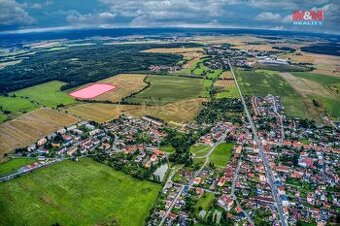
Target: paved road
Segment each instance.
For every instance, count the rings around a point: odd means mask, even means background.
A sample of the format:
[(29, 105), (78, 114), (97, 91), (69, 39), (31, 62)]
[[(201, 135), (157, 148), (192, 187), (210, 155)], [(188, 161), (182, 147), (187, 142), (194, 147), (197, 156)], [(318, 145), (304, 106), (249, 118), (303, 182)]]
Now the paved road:
[(235, 190), (235, 186), (238, 179), (239, 171), (242, 164), (242, 162), (243, 161), (239, 160), (236, 170), (234, 174), (233, 180), (232, 182), (231, 195), (235, 201), (236, 203), (241, 209), (245, 214), (249, 223), (252, 225), (255, 225), (252, 219), (248, 213), (248, 212), (244, 210), (237, 199), (236, 195), (234, 194)]
[[(213, 145), (209, 151), (206, 156), (206, 159), (204, 163), (201, 168), (197, 171), (196, 171), (194, 175), (189, 182), (188, 187), (188, 189), (191, 189), (193, 185), (194, 181), (194, 177), (195, 179), (201, 172), (209, 161), (209, 157), (215, 149), (219, 144), (223, 143), (226, 137), (226, 131), (222, 136), (220, 140)], [(163, 225), (166, 219), (170, 213), (173, 207), (176, 203), (183, 191), (185, 186), (183, 184), (180, 190), (176, 196), (168, 210), (167, 210), (160, 223), (159, 226)], [(172, 174), (170, 178), (170, 182), (173, 175)]]
[(277, 191), (277, 188), (274, 182), (274, 177), (271, 169), (268, 160), (265, 155), (261, 140), (259, 139), (257, 135), (257, 131), (255, 127), (251, 116), (249, 112), (243, 96), (235, 75), (229, 60), (228, 59), (229, 66), (231, 70), (234, 80), (244, 107), (245, 112), (252, 129), (252, 134), (253, 132), (254, 139), (258, 145), (259, 149), (259, 153), (263, 163), (265, 169), (265, 173), (268, 180), (268, 182), (271, 188), (272, 193), (279, 216), (280, 220), (282, 226), (287, 226), (288, 224), (285, 216), (283, 212), (283, 210), (282, 203)]
[(272, 96), (272, 98), (274, 109), (275, 114), (278, 116), (280, 123), (281, 137), (280, 142), (283, 143), (285, 133), (284, 135), (284, 131), (283, 122), (282, 116), (277, 110), (276, 102), (274, 96)]

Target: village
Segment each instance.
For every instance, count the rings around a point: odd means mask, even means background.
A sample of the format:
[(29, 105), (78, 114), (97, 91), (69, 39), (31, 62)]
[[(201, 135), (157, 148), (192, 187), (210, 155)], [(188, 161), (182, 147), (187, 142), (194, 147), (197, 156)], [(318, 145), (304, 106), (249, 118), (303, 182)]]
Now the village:
[[(204, 130), (209, 131), (198, 138), (194, 146), (205, 145), (210, 147), (210, 151), (200, 154), (191, 153), (192, 165), (180, 165), (169, 162), (169, 153), (160, 150), (160, 144), (167, 135), (164, 129), (167, 125), (160, 121), (146, 116), (140, 119), (122, 114), (118, 119), (102, 124), (83, 121), (68, 127), (62, 128), (31, 145), (17, 150), (15, 157), (37, 158), (36, 162), (21, 168), (15, 173), (1, 179), (8, 180), (39, 168), (54, 164), (69, 158), (77, 162), (79, 158), (89, 156), (98, 161), (137, 178), (149, 180), (165, 184), (154, 207), (147, 225), (157, 225), (161, 223), (168, 225), (189, 225), (199, 222), (213, 222), (227, 225), (231, 222), (237, 222), (242, 225), (266, 225), (269, 221), (274, 225), (279, 225), (278, 214), (262, 161), (259, 155), (259, 146), (253, 139), (249, 124), (244, 120), (241, 126), (228, 122), (219, 122), (214, 125), (199, 125), (192, 122), (177, 129), (182, 132)], [(253, 117), (261, 141), (271, 167), (287, 221), (292, 224), (299, 222), (317, 222), (320, 226), (336, 215), (340, 206), (338, 165), (340, 149), (339, 131), (329, 126), (323, 126), (306, 120), (286, 118), (284, 114), (284, 108), (278, 96), (269, 95), (264, 97), (251, 97)], [(220, 143), (232, 143), (231, 155), (225, 166), (219, 167), (210, 161), (210, 155)]]

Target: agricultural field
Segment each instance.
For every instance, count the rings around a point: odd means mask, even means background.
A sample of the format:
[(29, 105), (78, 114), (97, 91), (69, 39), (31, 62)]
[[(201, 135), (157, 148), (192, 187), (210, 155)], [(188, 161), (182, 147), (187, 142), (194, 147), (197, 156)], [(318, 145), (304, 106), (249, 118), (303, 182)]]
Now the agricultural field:
[(217, 92), (216, 95), (217, 98), (238, 98), (239, 96), (238, 91), (233, 80), (217, 80), (214, 84), (214, 88), (216, 91)]
[(81, 104), (73, 106), (68, 107), (66, 110), (69, 114), (80, 118), (84, 120), (95, 121), (100, 123), (112, 120), (119, 117), (119, 116), (122, 112), (122, 106), (110, 104), (94, 103), (90, 103), (86, 104)]
[(71, 98), (67, 92), (60, 91), (60, 87), (66, 84), (66, 83), (58, 81), (53, 81), (45, 83), (44, 83), (23, 89), (10, 93), (10, 95), (14, 95), (18, 97), (25, 97), (29, 100), (33, 101), (39, 104), (40, 105), (47, 107), (56, 107), (59, 105), (66, 105), (71, 104), (77, 102), (72, 98)]
[(197, 98), (166, 104), (162, 106), (121, 105), (105, 104), (98, 103), (82, 104), (77, 105), (67, 108), (67, 112), (72, 115), (79, 117), (85, 120), (91, 120), (99, 122), (103, 122), (112, 120), (119, 117), (119, 115), (123, 113), (132, 115), (138, 117), (142, 117), (148, 115), (164, 120), (168, 122), (174, 121), (175, 122), (188, 122), (193, 120), (199, 112), (201, 108), (202, 102), (206, 100), (202, 98)]
[(215, 167), (222, 168), (224, 168), (228, 163), (232, 155), (233, 149), (234, 144), (230, 143), (221, 143), (223, 144), (219, 144), (213, 152), (210, 157), (210, 162), (214, 163)]
[(148, 49), (141, 52), (154, 53), (165, 53), (178, 54), (183, 56), (187, 58), (194, 58), (201, 57), (203, 54), (203, 49), (200, 47), (190, 47), (186, 48), (156, 48)]
[(13, 120), (4, 123), (0, 125), (0, 162), (2, 159), (4, 154), (9, 152), (18, 147), (23, 147), (28, 145), (40, 138), (61, 128), (61, 127), (70, 125), (75, 123), (79, 121), (79, 119), (69, 115), (56, 111), (49, 109), (40, 109), (27, 113)]
[(37, 160), (34, 158), (15, 158), (13, 159), (12, 159), (2, 163), (0, 163), (0, 177), (8, 174), (13, 173), (19, 169), (20, 168), (31, 163), (35, 162)]
[(322, 74), (338, 77), (340, 77), (340, 57), (338, 56), (327, 55), (319, 54), (315, 54), (303, 52), (298, 52), (294, 53), (289, 53), (281, 55), (280, 58), (285, 59), (289, 59), (291, 62), (296, 63), (309, 63), (313, 64), (316, 69), (311, 72), (315, 73)]
[(305, 103), (309, 103), (309, 108), (311, 109), (315, 108), (319, 115), (325, 112), (330, 116), (335, 118), (340, 117), (340, 78), (329, 76), (317, 74), (309, 73), (279, 73), (303, 98)]
[(149, 87), (141, 92), (126, 99), (127, 103), (136, 103), (154, 105), (161, 105), (178, 101), (200, 97), (200, 96), (204, 95), (204, 88), (202, 79), (198, 79), (181, 77), (169, 76), (148, 76), (147, 81), (151, 83)]
[(233, 77), (231, 71), (224, 71), (220, 77), (220, 79), (233, 79)]
[(284, 105), (286, 114), (289, 116), (294, 116), (302, 118), (308, 118), (316, 120), (321, 120), (317, 113), (312, 109), (307, 109), (307, 105), (303, 101), (301, 95), (294, 90), (284, 79), (275, 72), (267, 71), (245, 71), (235, 70), (235, 75), (242, 90), (244, 95), (264, 96), (268, 94), (271, 94), (280, 96)]
[(109, 84), (115, 86), (115, 88), (110, 91), (104, 93), (92, 99), (95, 99), (93, 100), (104, 101), (119, 102), (125, 97), (131, 94), (132, 93), (137, 92), (142, 89), (147, 85), (144, 81), (145, 76), (147, 75), (137, 74), (121, 74), (102, 80), (98, 81), (98, 83), (102, 83)]
[[(0, 95), (0, 123), (6, 120), (7, 119), (12, 119), (19, 116), (23, 114), (31, 111), (39, 107), (38, 106), (38, 105), (25, 98), (15, 97), (7, 96), (9, 97), (1, 96)], [(2, 114), (3, 117), (1, 117)]]
[(78, 162), (74, 162), (67, 160), (44, 169), (37, 170), (31, 173), (7, 182), (0, 184), (0, 225), (51, 225), (57, 223), (61, 225), (112, 225), (133, 226), (144, 225), (145, 220), (161, 188), (160, 184), (135, 179), (121, 172), (115, 171), (111, 167), (95, 162), (91, 159), (87, 158), (83, 158)]

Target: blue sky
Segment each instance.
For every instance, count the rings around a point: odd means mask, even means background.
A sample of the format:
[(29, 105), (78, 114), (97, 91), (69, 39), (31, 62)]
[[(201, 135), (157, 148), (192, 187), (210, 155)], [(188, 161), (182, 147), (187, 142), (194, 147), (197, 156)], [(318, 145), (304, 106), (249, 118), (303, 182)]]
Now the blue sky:
[[(116, 27), (205, 27), (220, 28), (229, 27), (252, 28), (260, 28), (282, 30), (293, 30), (330, 33), (339, 33), (340, 16), (339, 16), (340, 0), (293, 0), (289, 1), (261, 0), (0, 0), (0, 31), (25, 29), (35, 31), (58, 27), (58, 29), (68, 29), (90, 27), (103, 27), (107, 28)], [(300, 26), (292, 25), (291, 16), (293, 10), (317, 10), (318, 9), (325, 10), (325, 20), (322, 26)]]

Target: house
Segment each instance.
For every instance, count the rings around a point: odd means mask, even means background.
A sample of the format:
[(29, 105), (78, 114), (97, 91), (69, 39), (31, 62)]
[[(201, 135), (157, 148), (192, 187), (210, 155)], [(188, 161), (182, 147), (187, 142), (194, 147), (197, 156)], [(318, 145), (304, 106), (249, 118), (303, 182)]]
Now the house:
[(69, 131), (73, 130), (77, 128), (77, 125), (72, 125), (68, 127), (67, 126), (66, 130)]
[(31, 144), (33, 145), (29, 145), (27, 148), (27, 151), (30, 152), (34, 151), (36, 148), (36, 144)]
[(101, 130), (99, 129), (95, 129), (89, 132), (90, 137), (91, 136), (92, 136), (101, 132)]
[(43, 138), (39, 140), (38, 139), (37, 144), (38, 146), (42, 146), (42, 145), (46, 144), (47, 140), (46, 138)]
[(82, 135), (83, 133), (83, 131), (78, 129), (73, 129), (72, 132), (77, 135)]
[(218, 200), (218, 205), (225, 209), (227, 211), (229, 211), (233, 205), (234, 203), (234, 201), (232, 197), (224, 194), (224, 195), (221, 196)]
[(221, 187), (224, 186), (224, 185), (226, 181), (226, 179), (223, 175), (219, 180), (217, 184), (217, 185)]
[(152, 162), (155, 162), (157, 159), (157, 155), (153, 154), (150, 158), (151, 163)]
[(235, 153), (237, 154), (241, 154), (242, 149), (243, 149), (241, 145), (240, 145), (236, 148)]
[(86, 129), (90, 130), (94, 130), (95, 128), (96, 127), (90, 124), (86, 124), (85, 127)]
[(67, 155), (71, 156), (76, 153), (76, 152), (78, 149), (78, 147), (74, 147), (70, 148), (67, 152)]
[(193, 184), (196, 185), (197, 185), (201, 183), (202, 179), (200, 177), (196, 177), (195, 179), (194, 177)]
[(56, 132), (61, 135), (62, 135), (66, 133), (66, 129), (62, 128), (63, 129), (60, 129)]

